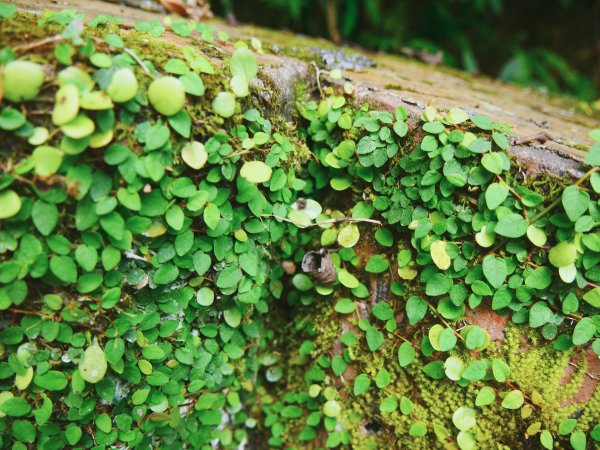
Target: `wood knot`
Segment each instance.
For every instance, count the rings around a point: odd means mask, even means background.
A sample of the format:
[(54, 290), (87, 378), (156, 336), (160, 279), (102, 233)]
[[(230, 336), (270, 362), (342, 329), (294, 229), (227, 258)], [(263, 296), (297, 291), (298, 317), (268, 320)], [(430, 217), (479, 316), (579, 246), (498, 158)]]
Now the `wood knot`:
[(332, 285), (337, 279), (336, 271), (332, 263), (328, 250), (324, 249), (320, 249), (319, 251), (312, 251), (305, 254), (302, 261), (301, 267), (303, 272), (309, 275), (309, 276), (320, 284), (325, 285)]

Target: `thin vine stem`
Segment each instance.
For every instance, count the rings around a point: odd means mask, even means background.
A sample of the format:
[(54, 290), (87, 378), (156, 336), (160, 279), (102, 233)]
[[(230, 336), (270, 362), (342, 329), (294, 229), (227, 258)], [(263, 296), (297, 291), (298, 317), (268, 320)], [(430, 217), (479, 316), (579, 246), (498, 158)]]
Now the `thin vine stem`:
[[(547, 214), (555, 208), (562, 200), (562, 196), (559, 196), (549, 205), (532, 218), (529, 222), (530, 225), (536, 222)], [(598, 167), (593, 167), (580, 178), (572, 185), (577, 186), (582, 184), (586, 180), (594, 173), (598, 170)]]

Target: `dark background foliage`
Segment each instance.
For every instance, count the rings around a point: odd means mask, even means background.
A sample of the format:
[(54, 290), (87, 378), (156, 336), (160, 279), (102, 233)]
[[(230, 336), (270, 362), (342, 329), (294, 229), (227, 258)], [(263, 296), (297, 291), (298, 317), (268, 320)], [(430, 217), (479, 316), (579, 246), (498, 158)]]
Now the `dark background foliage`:
[(600, 83), (600, 1), (587, 0), (211, 0), (216, 14), (227, 15), (233, 11), (238, 21), (276, 28), (283, 28), (306, 34), (327, 37), (373, 50), (400, 53), (407, 47), (425, 50), (432, 53), (442, 51), (445, 64), (472, 72), (479, 73), (526, 85), (544, 87), (551, 91), (569, 94), (588, 101), (597, 99)]

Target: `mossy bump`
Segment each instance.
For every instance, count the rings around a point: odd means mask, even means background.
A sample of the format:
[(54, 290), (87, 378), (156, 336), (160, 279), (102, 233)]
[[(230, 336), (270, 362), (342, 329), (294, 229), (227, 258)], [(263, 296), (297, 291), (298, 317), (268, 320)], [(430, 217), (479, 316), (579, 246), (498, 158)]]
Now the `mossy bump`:
[(27, 61), (12, 61), (4, 67), (3, 80), (3, 85), (4, 97), (8, 100), (12, 102), (28, 101), (34, 99), (39, 93), (44, 80), (44, 72), (39, 64)]
[(148, 98), (153, 107), (160, 113), (167, 116), (173, 115), (180, 111), (183, 108), (185, 100), (185, 93), (183, 84), (178, 78), (167, 76), (154, 80), (150, 85), (148, 91)]

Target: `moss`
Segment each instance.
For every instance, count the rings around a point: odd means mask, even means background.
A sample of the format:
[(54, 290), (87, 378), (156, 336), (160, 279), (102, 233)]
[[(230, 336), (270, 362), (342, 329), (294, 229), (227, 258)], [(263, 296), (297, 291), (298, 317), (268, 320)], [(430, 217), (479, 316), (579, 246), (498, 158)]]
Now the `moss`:
[[(599, 418), (600, 393), (597, 389), (593, 398), (585, 404), (564, 405), (565, 400), (572, 398), (582, 383), (586, 368), (585, 362), (574, 372), (569, 382), (563, 384), (562, 379), (573, 352), (556, 350), (536, 332), (520, 325), (508, 325), (505, 331), (506, 337), (502, 344), (492, 345), (481, 353), (481, 357), (503, 359), (511, 368), (510, 383), (530, 398), (535, 391), (541, 395), (541, 400), (530, 417), (523, 419), (519, 412), (502, 408), (499, 399), (491, 406), (475, 407), (475, 400), (479, 389), (491, 382), (471, 383), (464, 388), (447, 379), (433, 380), (421, 371), (426, 361), (418, 359), (406, 369), (399, 368), (396, 351), (402, 341), (389, 335), (377, 352), (371, 354), (364, 341), (364, 333), (359, 331), (360, 344), (349, 349), (357, 375), (364, 372), (372, 381), (382, 367), (390, 371), (392, 382), (381, 391), (373, 383), (369, 391), (357, 397), (352, 396), (352, 380), (344, 382), (329, 372), (323, 386), (339, 386), (340, 398), (344, 412), (341, 421), (351, 436), (351, 447), (355, 449), (392, 448), (431, 449), (449, 445), (458, 432), (452, 423), (452, 415), (461, 405), (477, 409), (477, 424), (473, 431), (478, 441), (496, 449), (520, 448), (528, 426), (537, 422), (557, 436), (559, 423), (568, 417), (578, 417), (579, 428), (588, 432)], [(335, 314), (331, 306), (336, 302), (330, 298), (320, 298), (307, 314), (317, 334), (313, 339), (316, 348), (310, 359), (311, 363), (321, 356), (331, 357), (334, 342), (341, 336), (339, 321), (330, 319)], [(410, 416), (404, 416), (398, 411), (391, 413), (381, 413), (378, 408), (382, 400), (390, 395), (399, 399), (404, 396), (412, 400), (415, 406)], [(408, 430), (415, 421), (422, 421), (430, 427), (434, 424), (441, 425), (450, 431), (449, 441), (440, 442), (431, 429), (424, 438), (409, 437)], [(308, 365), (295, 367), (288, 375), (286, 390), (306, 389), (303, 373)], [(302, 339), (287, 335), (286, 348), (298, 348)], [(302, 446), (293, 438), (300, 428), (296, 427), (286, 435), (291, 446)], [(513, 387), (495, 382), (490, 383), (499, 392), (509, 392)], [(412, 336), (419, 336), (419, 331), (413, 332)]]

